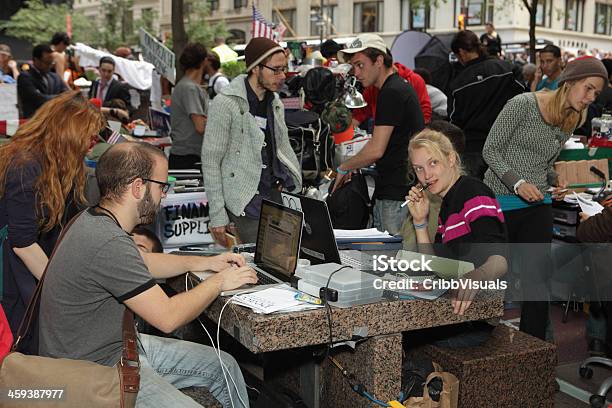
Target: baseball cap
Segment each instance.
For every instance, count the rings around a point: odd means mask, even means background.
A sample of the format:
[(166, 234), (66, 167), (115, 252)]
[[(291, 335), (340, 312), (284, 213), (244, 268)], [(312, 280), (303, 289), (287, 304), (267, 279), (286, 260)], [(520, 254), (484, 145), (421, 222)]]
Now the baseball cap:
[(9, 46), (4, 44), (0, 44), (0, 54), (11, 55), (11, 50)]
[(351, 57), (352, 56), (348, 54), (354, 54), (363, 51), (368, 48), (373, 48), (379, 50), (387, 55), (387, 46), (383, 39), (379, 35), (369, 33), (365, 33), (358, 36), (350, 43), (348, 43), (346, 48), (338, 52), (338, 58), (340, 62), (345, 63), (349, 62)]

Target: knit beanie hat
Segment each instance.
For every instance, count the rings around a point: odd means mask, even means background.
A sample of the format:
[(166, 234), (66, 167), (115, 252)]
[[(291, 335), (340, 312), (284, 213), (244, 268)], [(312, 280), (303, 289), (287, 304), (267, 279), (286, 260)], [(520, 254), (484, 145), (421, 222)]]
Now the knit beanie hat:
[(589, 56), (583, 56), (575, 59), (568, 63), (564, 71), (559, 75), (559, 85), (562, 85), (564, 82), (569, 81), (577, 80), (589, 77), (601, 77), (608, 83), (608, 73), (603, 63), (597, 58)]
[(265, 37), (252, 38), (247, 45), (244, 52), (245, 56), (245, 61), (247, 68), (247, 72), (249, 72), (269, 56), (277, 52), (284, 52), (283, 48), (277, 43)]

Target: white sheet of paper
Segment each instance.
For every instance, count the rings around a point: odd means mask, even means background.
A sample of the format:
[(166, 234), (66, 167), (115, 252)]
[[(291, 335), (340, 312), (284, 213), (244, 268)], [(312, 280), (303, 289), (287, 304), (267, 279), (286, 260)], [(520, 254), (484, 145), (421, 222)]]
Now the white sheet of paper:
[(574, 197), (575, 197), (581, 209), (581, 211), (589, 216), (592, 216), (601, 213), (604, 208), (602, 205), (595, 201), (591, 200), (587, 200), (580, 196), (574, 193)]
[(358, 238), (373, 238), (371, 239), (380, 238), (388, 238), (392, 236), (387, 232), (381, 232), (374, 228), (369, 228), (371, 229), (352, 230), (334, 229), (334, 234), (337, 239)]
[(256, 312), (266, 314), (287, 309), (294, 309), (301, 304), (304, 303), (295, 299), (295, 295), (296, 291), (287, 285), (283, 285), (270, 288), (264, 290), (252, 293), (237, 295), (232, 298), (232, 302), (242, 306), (248, 307)]

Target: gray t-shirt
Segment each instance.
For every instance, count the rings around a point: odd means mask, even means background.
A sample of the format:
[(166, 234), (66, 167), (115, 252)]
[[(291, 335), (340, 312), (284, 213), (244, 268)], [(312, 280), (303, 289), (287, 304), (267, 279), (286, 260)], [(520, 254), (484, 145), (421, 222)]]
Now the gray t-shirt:
[(170, 152), (175, 155), (201, 155), (201, 150), (203, 136), (197, 133), (190, 115), (194, 114), (207, 116), (208, 106), (208, 97), (198, 84), (185, 76), (178, 83), (174, 89), (172, 94), (171, 115), (171, 136), (173, 144)]
[(119, 361), (122, 349), (122, 321), (125, 308), (123, 302), (151, 288), (156, 284), (149, 272), (132, 238), (107, 215), (89, 209), (81, 215), (68, 230), (48, 268), (42, 291), (40, 310), (40, 340), (39, 349), (40, 355), (61, 358), (81, 359), (112, 366)]

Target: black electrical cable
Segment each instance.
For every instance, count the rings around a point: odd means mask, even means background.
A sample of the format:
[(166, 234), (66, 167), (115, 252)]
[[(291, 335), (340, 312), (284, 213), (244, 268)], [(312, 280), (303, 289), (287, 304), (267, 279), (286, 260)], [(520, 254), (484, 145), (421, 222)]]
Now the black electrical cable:
[(326, 357), (329, 356), (329, 352), (333, 345), (333, 332), (332, 315), (331, 306), (328, 301), (329, 285), (334, 274), (344, 269), (350, 268), (350, 266), (346, 265), (334, 270), (329, 276), (325, 288), (324, 295), (325, 293), (324, 303), (326, 307), (327, 315), (329, 330), (329, 341), (327, 349)]
[(354, 376), (352, 375), (337, 362), (334, 358), (330, 356), (330, 351), (333, 346), (332, 317), (331, 305), (329, 305), (328, 299), (329, 289), (329, 285), (334, 274), (346, 268), (351, 268), (351, 266), (345, 265), (333, 271), (329, 276), (326, 284), (324, 293), (325, 297), (323, 300), (327, 311), (328, 324), (329, 328), (329, 341), (326, 353), (326, 357), (339, 369), (343, 376), (347, 381), (351, 389), (361, 396), (364, 397), (377, 404), (384, 407), (388, 407), (389, 405), (376, 399), (373, 395), (369, 394), (363, 383), (353, 384)]

